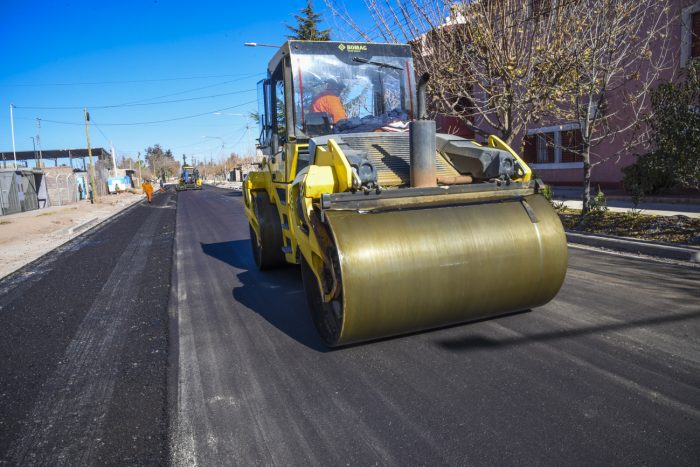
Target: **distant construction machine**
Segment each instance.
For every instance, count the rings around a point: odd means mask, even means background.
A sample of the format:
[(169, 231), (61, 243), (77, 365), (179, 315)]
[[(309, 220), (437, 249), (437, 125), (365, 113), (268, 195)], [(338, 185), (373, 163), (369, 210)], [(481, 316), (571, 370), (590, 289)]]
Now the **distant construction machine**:
[(193, 167), (188, 165), (184, 165), (179, 179), (176, 188), (177, 191), (194, 190), (202, 190), (202, 181), (200, 177), (197, 169)]
[(559, 216), (542, 194), (543, 182), (532, 179), (532, 171), (507, 144), (491, 135), (484, 144), (447, 134), (436, 134), (435, 122), (426, 117), (425, 92), (427, 74), (416, 85), (410, 46), (391, 44), (289, 41), (283, 45), (269, 63), (268, 78), (259, 83), (260, 147), (266, 156), (261, 169), (250, 173), (244, 184), (244, 201), (255, 262), (260, 269), (270, 269), (285, 263), (300, 264), (305, 292), (315, 327), (328, 346), (337, 346), (423, 330), (538, 307), (550, 301), (560, 289), (567, 269), (567, 242)]

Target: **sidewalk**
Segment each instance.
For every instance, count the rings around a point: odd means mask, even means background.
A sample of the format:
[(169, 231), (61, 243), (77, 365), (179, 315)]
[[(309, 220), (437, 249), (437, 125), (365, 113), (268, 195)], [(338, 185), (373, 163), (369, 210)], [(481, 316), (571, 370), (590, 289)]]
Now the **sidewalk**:
[[(700, 218), (700, 198), (694, 197), (650, 196), (642, 200), (638, 207), (641, 214), (651, 215), (672, 216), (681, 215), (693, 218)], [(553, 193), (553, 200), (559, 202), (563, 202), (566, 207), (573, 209), (582, 209), (582, 188), (576, 187), (552, 187)], [(604, 191), (606, 198), (606, 203), (609, 210), (615, 212), (627, 212), (633, 209), (634, 205), (629, 196), (620, 194), (608, 194)], [(597, 194), (597, 188), (592, 189), (592, 195)]]
[(122, 193), (118, 195), (103, 196), (93, 205), (87, 200), (71, 205), (57, 206), (0, 217), (0, 279), (65, 243), (86, 230), (108, 219), (144, 198), (142, 194)]

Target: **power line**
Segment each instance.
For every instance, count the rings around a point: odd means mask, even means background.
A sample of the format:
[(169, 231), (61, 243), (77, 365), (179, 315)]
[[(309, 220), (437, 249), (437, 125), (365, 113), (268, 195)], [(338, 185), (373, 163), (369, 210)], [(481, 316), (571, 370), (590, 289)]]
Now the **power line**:
[[(102, 126), (132, 126), (139, 125), (156, 124), (169, 122), (187, 119), (194, 118), (232, 109), (252, 104), (258, 102), (255, 100), (228, 107), (197, 114), (190, 115), (155, 121), (122, 123), (103, 123)], [(46, 122), (58, 124), (73, 125), (83, 125), (83, 123), (70, 122), (42, 119), (42, 122)]]
[(265, 73), (256, 72), (245, 75), (240, 79), (224, 81), (222, 82), (190, 89), (185, 90), (149, 98), (140, 99), (135, 101), (131, 101), (124, 104), (130, 104), (143, 102), (147, 101), (154, 100), (166, 97), (170, 97), (183, 94), (190, 92), (206, 89), (219, 86), (230, 83), (244, 81), (251, 77), (255, 76), (264, 75)]
[(228, 74), (216, 75), (167, 78), (136, 80), (106, 81), (88, 82), (47, 83), (28, 83), (6, 84), (2, 86), (23, 87), (59, 86), (77, 86), (92, 85), (115, 84), (130, 84), (152, 82), (160, 82), (185, 80), (208, 79), (241, 76), (248, 75), (245, 73), (239, 73), (235, 74)]
[[(243, 130), (246, 128), (247, 124), (246, 125), (239, 128), (234, 128), (233, 133), (227, 134), (221, 137), (221, 139), (225, 141), (227, 139), (238, 134), (238, 132)], [(197, 146), (203, 143), (201, 139), (196, 141), (195, 142), (182, 145), (172, 147), (171, 149), (178, 149), (188, 147)]]
[(105, 139), (108, 143), (111, 143), (112, 140), (105, 135), (105, 134), (99, 126), (94, 120), (94, 117), (91, 121), (91, 122), (93, 125)]
[[(257, 89), (248, 89), (246, 90), (204, 96), (154, 102), (129, 103), (97, 106), (88, 106), (87, 107), (91, 109), (104, 109), (126, 107), (157, 105), (206, 99), (225, 96), (253, 92)], [(20, 109), (43, 110), (69, 110), (82, 109), (86, 106), (19, 106), (15, 105), (14, 107)]]

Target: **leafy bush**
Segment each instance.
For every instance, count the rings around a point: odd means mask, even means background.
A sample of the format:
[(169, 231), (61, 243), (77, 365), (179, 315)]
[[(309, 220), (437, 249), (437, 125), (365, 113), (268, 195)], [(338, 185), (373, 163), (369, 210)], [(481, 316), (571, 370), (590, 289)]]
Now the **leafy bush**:
[(645, 194), (650, 194), (661, 193), (676, 185), (676, 177), (674, 172), (677, 168), (672, 158), (658, 151), (639, 157), (636, 163), (625, 168), (623, 181), (624, 187), (632, 196), (641, 198)]
[(542, 195), (551, 203), (552, 201), (553, 196), (553, 192), (550, 186), (548, 185), (544, 185), (541, 190)]
[(599, 185), (597, 193), (592, 200), (590, 212), (593, 214), (600, 214), (608, 211), (607, 203), (606, 198)]
[(634, 196), (640, 197), (644, 194), (658, 193), (673, 187), (700, 189), (700, 62), (691, 62), (688, 67), (685, 81), (680, 83), (662, 83), (652, 94), (651, 99), (653, 110), (652, 116), (648, 121), (656, 148), (654, 152), (640, 157), (634, 165), (625, 168), (624, 187)]

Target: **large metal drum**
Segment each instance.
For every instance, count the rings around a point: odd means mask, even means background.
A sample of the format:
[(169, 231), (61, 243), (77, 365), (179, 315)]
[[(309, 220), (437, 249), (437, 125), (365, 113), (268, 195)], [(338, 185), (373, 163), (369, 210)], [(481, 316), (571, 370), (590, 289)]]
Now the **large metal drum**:
[[(343, 292), (336, 304), (311, 303), (315, 321), (322, 336), (330, 346), (342, 345), (483, 318), (544, 305), (555, 296), (563, 283), (567, 266), (567, 246), (562, 224), (549, 203), (539, 194), (493, 202), (363, 213), (355, 211), (325, 211), (337, 251), (337, 265)], [(308, 293), (308, 269), (305, 278)]]

